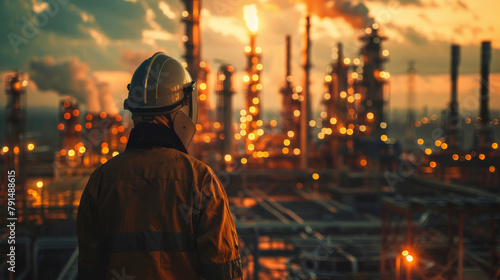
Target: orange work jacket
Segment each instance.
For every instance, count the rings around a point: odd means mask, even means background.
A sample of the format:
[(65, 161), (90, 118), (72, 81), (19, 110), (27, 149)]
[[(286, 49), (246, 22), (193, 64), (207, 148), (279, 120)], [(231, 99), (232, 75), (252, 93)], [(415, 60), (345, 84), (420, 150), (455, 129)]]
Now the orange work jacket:
[(79, 246), (78, 279), (92, 280), (103, 279), (130, 280), (157, 279), (242, 279), (241, 259), (238, 250), (238, 238), (224, 188), (212, 170), (204, 163), (176, 149), (160, 147), (149, 149), (130, 149), (112, 158), (105, 164), (96, 169), (90, 178), (81, 198), (77, 216), (77, 230)]

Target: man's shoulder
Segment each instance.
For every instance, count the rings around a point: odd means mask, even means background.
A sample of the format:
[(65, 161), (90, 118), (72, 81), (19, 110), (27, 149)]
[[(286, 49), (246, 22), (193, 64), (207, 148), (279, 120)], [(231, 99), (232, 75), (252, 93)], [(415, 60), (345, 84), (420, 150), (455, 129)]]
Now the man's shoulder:
[(153, 164), (157, 166), (168, 165), (170, 166), (175, 165), (179, 168), (191, 168), (199, 174), (202, 173), (206, 173), (212, 175), (214, 174), (213, 170), (205, 163), (197, 159), (190, 155), (172, 148), (157, 147), (159, 148), (147, 149), (139, 149), (127, 150), (110, 159), (102, 166), (104, 170), (119, 168), (129, 163), (133, 165), (133, 162), (140, 162), (146, 164)]

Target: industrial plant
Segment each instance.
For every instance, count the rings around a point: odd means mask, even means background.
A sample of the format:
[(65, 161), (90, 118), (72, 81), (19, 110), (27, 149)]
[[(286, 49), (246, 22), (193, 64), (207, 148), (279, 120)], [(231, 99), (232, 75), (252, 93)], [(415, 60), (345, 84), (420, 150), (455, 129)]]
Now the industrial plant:
[[(245, 279), (500, 279), (500, 158), (498, 117), (490, 111), (490, 76), (492, 45), (490, 41), (481, 42), (478, 105), (476, 119), (461, 115), (458, 95), (461, 46), (454, 44), (449, 47), (450, 75), (449, 106), (439, 115), (422, 115), (414, 105), (417, 88), (418, 63), (410, 62), (407, 71), (407, 92), (401, 92), (408, 104), (405, 118), (391, 124), (389, 104), (391, 74), (383, 67), (392, 58), (384, 45), (389, 38), (380, 23), (370, 22), (356, 39), (361, 45), (356, 56), (347, 57), (344, 42), (336, 42), (333, 52), (325, 54), (326, 70), (321, 79), (323, 90), (318, 111), (313, 110), (311, 92), (311, 70), (312, 21), (306, 15), (302, 33), (282, 34), (282, 53), (267, 53), (259, 44), (259, 24), (257, 6), (246, 5), (243, 12), (248, 34), (248, 43), (240, 52), (246, 63), (245, 69), (238, 69), (228, 61), (212, 63), (201, 58), (202, 41), (200, 24), (202, 0), (184, 0), (185, 9), (180, 16), (185, 27), (183, 40), (185, 68), (196, 81), (199, 111), (198, 123), (189, 154), (209, 165), (225, 187), (238, 234)], [(74, 224), (81, 196), (90, 175), (96, 168), (125, 150), (133, 123), (129, 114), (93, 110), (81, 100), (68, 96), (54, 101), (58, 106), (58, 119), (49, 124), (58, 134), (50, 135), (58, 149), (32, 155), (38, 149), (27, 129), (27, 105), (29, 76), (22, 72), (13, 72), (5, 77), (5, 142), (1, 144), (0, 164), (2, 168), (0, 195), (2, 225), (16, 218), (16, 273), (8, 270), (9, 227), (0, 228), (0, 279), (77, 279), (78, 245)], [(282, 102), (280, 115), (268, 119), (263, 108), (264, 56), (284, 56), (279, 92), (273, 92)], [(233, 101), (237, 93), (240, 87), (244, 97), (244, 108), (236, 108)], [(293, 56), (300, 56), (302, 73), (292, 73)], [(9, 187), (8, 170), (16, 170), (15, 193)], [(299, 36), (303, 47), (299, 50), (292, 49), (294, 36)], [(8, 211), (9, 198), (16, 196), (15, 214)]]

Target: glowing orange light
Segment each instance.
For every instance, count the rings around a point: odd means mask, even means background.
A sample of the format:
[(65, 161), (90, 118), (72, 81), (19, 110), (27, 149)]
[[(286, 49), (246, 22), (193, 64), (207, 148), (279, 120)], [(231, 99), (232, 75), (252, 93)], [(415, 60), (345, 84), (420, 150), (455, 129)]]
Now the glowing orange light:
[(494, 173), (496, 169), (495, 168), (494, 166), (490, 166), (489, 169), (490, 172), (493, 173)]
[(124, 144), (125, 143), (127, 142), (127, 138), (124, 136), (123, 135), (120, 139), (120, 142)]
[(409, 256), (409, 251), (408, 250), (404, 250), (403, 252), (402, 250), (402, 255), (406, 257), (408, 254)]
[(66, 151), (67, 150), (64, 149), (60, 150), (60, 154), (61, 156), (65, 156), (66, 155)]
[(492, 147), (493, 149), (497, 149), (498, 147), (498, 143), (492, 143)]
[(437, 164), (435, 163), (437, 162), (431, 161), (429, 165), (430, 165), (431, 168), (435, 168)]
[(485, 155), (483, 154), (481, 154), (478, 156), (480, 160), (484, 160), (485, 159)]
[(465, 157), (466, 160), (470, 161), (471, 159), (472, 158), (470, 154), (466, 154)]
[(14, 154), (17, 154), (15, 155), (19, 154), (20, 150), (19, 147), (16, 146), (16, 148), (15, 146), (13, 150)]
[(117, 115), (115, 118), (117, 122), (120, 122), (122, 120), (122, 116), (121, 115)]
[(79, 116), (80, 113), (79, 110), (75, 109), (76, 110), (72, 110), (74, 111), (72, 112), (74, 116)]
[(86, 120), (89, 121), (90, 121), (94, 118), (93, 117), (91, 114), (87, 114), (86, 116)]
[(361, 159), (360, 162), (361, 167), (362, 166), (366, 166), (367, 164), (367, 163), (366, 159)]
[(430, 148), (426, 148), (428, 149), (425, 149), (425, 153), (428, 155), (429, 155), (433, 152), (432, 151)]
[(79, 124), (78, 123), (75, 127), (75, 130), (78, 132), (82, 130), (82, 126)]
[(86, 129), (91, 129), (92, 127), (92, 123), (88, 122), (85, 124)]
[(232, 160), (232, 156), (230, 154), (226, 154), (224, 158), (226, 162), (228, 162)]
[(372, 120), (374, 118), (374, 114), (372, 112), (368, 112), (367, 114), (367, 118), (370, 120)]
[(386, 140), (387, 142), (388, 137), (385, 135), (381, 135), (380, 139), (385, 142)]
[(244, 19), (248, 28), (250, 32), (254, 33), (257, 31), (258, 27), (258, 21), (257, 10), (256, 6), (254, 4), (250, 5), (246, 5), (243, 7)]
[(29, 143), (27, 147), (29, 151), (31, 151), (35, 148), (34, 144), (30, 143), (30, 145)]
[(124, 132), (124, 126), (119, 126), (118, 129), (119, 132)]
[(107, 117), (107, 113), (105, 112), (101, 112), (100, 115), (101, 118), (103, 119)]
[(67, 108), (70, 106), (70, 102), (69, 101), (65, 101), (64, 103), (64, 107)]
[(318, 173), (314, 173), (313, 172), (312, 177), (314, 180), (318, 180), (319, 178), (319, 174)]
[(67, 112), (64, 114), (64, 119), (69, 120), (71, 116), (71, 114)]
[(247, 163), (247, 159), (245, 158), (241, 158), (241, 160), (240, 160), (242, 164), (246, 164)]
[(446, 143), (442, 143), (441, 146), (442, 149), (445, 150), (448, 148), (448, 144)]
[(289, 149), (286, 147), (285, 146), (282, 150), (283, 154), (288, 154), (289, 153)]
[(109, 148), (108, 147), (104, 147), (103, 149), (102, 147), (101, 153), (104, 154), (104, 155), (109, 153)]
[(457, 161), (459, 158), (458, 154), (453, 154), (452, 159), (453, 157), (453, 160)]
[(102, 163), (100, 164), (104, 164), (108, 161), (107, 160), (106, 158), (101, 158), (100, 162)]
[(275, 120), (271, 120), (270, 124), (271, 124), (272, 127), (276, 127), (277, 125), (277, 121)]

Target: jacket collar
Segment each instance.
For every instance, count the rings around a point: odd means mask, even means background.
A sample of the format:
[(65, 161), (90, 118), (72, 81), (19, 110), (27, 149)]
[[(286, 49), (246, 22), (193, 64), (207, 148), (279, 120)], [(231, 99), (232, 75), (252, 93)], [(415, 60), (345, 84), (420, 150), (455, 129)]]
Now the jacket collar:
[(169, 127), (152, 123), (143, 122), (139, 123), (131, 130), (129, 140), (126, 147), (126, 150), (137, 149), (151, 149), (155, 147), (161, 147), (172, 148), (187, 154), (187, 151), (181, 141), (172, 129)]

